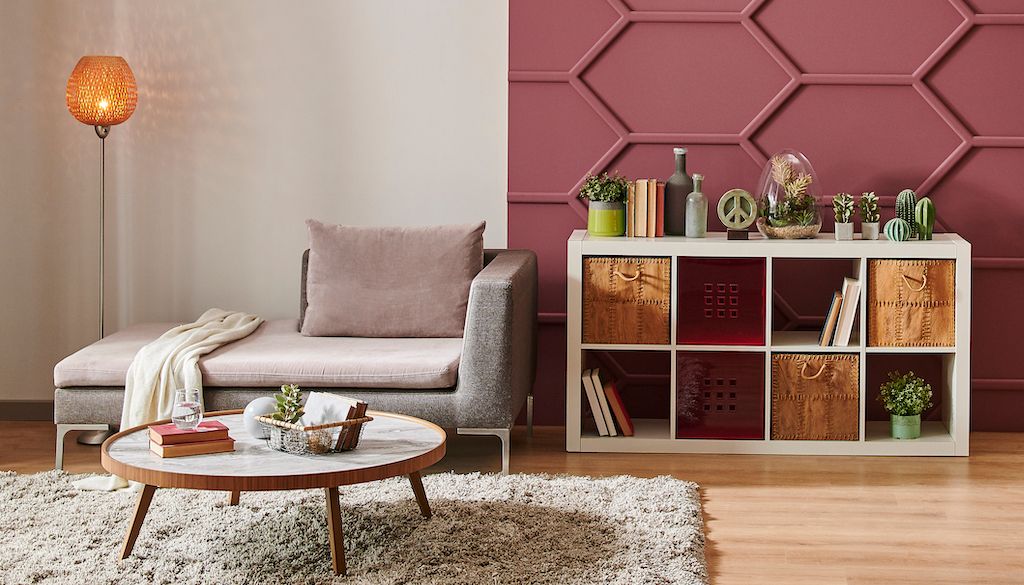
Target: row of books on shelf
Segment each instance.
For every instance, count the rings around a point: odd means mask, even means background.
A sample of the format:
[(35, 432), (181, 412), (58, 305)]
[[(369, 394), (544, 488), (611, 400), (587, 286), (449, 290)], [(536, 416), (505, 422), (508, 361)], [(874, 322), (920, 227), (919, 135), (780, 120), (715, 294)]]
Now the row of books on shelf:
[(228, 428), (219, 421), (202, 421), (195, 429), (179, 429), (173, 423), (149, 426), (150, 444), (150, 450), (160, 457), (167, 458), (227, 452), (234, 451), (234, 444), (235, 440), (228, 435)]
[(819, 346), (823, 347), (834, 346), (849, 346), (859, 303), (859, 298), (861, 286), (859, 280), (846, 277), (841, 290), (835, 292), (823, 327), (819, 337)]
[(598, 368), (585, 370), (581, 376), (584, 390), (600, 436), (633, 436), (634, 432), (633, 424), (616, 385), (614, 381), (602, 382)]
[(639, 179), (628, 184), (626, 211), (626, 237), (661, 237), (665, 235), (664, 228), (664, 191), (665, 183), (652, 179)]

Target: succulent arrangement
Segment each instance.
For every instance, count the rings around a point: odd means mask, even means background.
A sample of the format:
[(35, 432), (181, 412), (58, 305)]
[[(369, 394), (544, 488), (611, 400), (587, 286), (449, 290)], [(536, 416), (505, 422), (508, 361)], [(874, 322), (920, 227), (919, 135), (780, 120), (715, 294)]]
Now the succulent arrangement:
[(917, 203), (915, 207), (915, 222), (920, 240), (932, 240), (935, 218), (935, 207), (929, 197), (923, 197)]
[(297, 385), (291, 384), (286, 385), (282, 385), (280, 393), (274, 395), (276, 403), (276, 411), (270, 415), (272, 419), (285, 422), (292, 423), (298, 422), (304, 413), (302, 398), (302, 392)]
[(854, 201), (852, 195), (848, 193), (839, 193), (833, 197), (833, 207), (835, 223), (850, 223), (854, 212)]
[(881, 385), (878, 400), (891, 415), (902, 416), (912, 416), (919, 415), (932, 406), (932, 388), (925, 380), (911, 372), (904, 374), (893, 372), (889, 372), (889, 381)]
[(618, 174), (610, 175), (606, 172), (596, 176), (588, 174), (585, 179), (578, 198), (587, 200), (619, 203), (624, 203), (627, 198), (629, 180)]
[(880, 217), (878, 199), (874, 192), (864, 192), (860, 199), (859, 204), (862, 222), (871, 223), (875, 223), (879, 221)]
[(899, 193), (896, 199), (896, 217), (906, 222), (910, 228), (910, 235), (907, 239), (914, 238), (917, 234), (917, 228), (915, 216), (916, 199), (916, 194), (913, 190), (905, 189)]
[(785, 157), (776, 155), (771, 160), (771, 179), (783, 189), (784, 197), (773, 206), (762, 198), (761, 207), (761, 215), (766, 218), (768, 224), (774, 227), (783, 227), (792, 225), (809, 226), (815, 222), (816, 216), (816, 202), (813, 196), (808, 194), (808, 187), (813, 183), (813, 177), (806, 173), (796, 173), (791, 164)]

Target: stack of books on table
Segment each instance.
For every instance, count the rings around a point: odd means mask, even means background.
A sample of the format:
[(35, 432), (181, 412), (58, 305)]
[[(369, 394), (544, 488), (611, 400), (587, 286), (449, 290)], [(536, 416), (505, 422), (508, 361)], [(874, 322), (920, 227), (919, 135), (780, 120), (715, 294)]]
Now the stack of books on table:
[(848, 346), (850, 342), (859, 304), (860, 284), (857, 279), (846, 277), (841, 291), (835, 291), (823, 328), (819, 337), (819, 346), (823, 347), (834, 346)]
[(616, 384), (612, 381), (602, 383), (598, 368), (584, 370), (581, 377), (589, 405), (597, 426), (600, 436), (634, 436), (634, 427), (632, 421), (623, 403)]
[(664, 190), (665, 184), (654, 179), (640, 179), (628, 184), (626, 211), (626, 237), (664, 237)]
[(234, 439), (228, 436), (228, 428), (222, 423), (218, 421), (203, 421), (194, 429), (179, 429), (173, 423), (149, 426), (150, 440), (150, 451), (163, 458), (167, 458), (234, 451)]

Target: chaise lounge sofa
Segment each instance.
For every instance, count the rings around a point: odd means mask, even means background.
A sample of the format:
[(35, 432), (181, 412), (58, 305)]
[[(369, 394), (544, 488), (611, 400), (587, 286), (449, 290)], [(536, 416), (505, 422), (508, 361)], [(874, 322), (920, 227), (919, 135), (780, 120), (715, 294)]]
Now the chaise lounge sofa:
[[(532, 396), (536, 359), (537, 268), (535, 253), (523, 250), (485, 250), (483, 268), (471, 282), (463, 336), (459, 338), (396, 338), (312, 337), (301, 335), (295, 319), (267, 321), (248, 337), (221, 347), (200, 359), (206, 411), (243, 408), (250, 400), (276, 392), (282, 384), (294, 383), (306, 390), (333, 392), (367, 401), (372, 409), (412, 415), (467, 435), (496, 435), (501, 441), (503, 474), (509, 471), (509, 431), (525, 403), (528, 427), (532, 427)], [(177, 324), (153, 323), (131, 326), (83, 348), (55, 365), (54, 421), (57, 427), (55, 468), (62, 469), (64, 437), (72, 430), (110, 430), (120, 423), (126, 373), (137, 351)], [(300, 313), (305, 310), (309, 250), (303, 256)]]

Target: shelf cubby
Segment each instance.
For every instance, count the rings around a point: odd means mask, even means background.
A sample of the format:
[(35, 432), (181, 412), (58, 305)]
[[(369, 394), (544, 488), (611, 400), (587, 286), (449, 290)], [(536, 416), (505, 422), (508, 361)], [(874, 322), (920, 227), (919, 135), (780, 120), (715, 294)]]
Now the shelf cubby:
[[(569, 451), (609, 452), (963, 456), (968, 454), (970, 360), (971, 245), (956, 234), (936, 234), (933, 241), (835, 241), (830, 233), (807, 240), (768, 240), (753, 233), (748, 241), (728, 241), (722, 233), (709, 233), (707, 238), (600, 238), (577, 229), (568, 241), (567, 379), (566, 446)], [(945, 347), (869, 347), (866, 342), (869, 312), (867, 272), (872, 260), (907, 260), (906, 264), (920, 266), (919, 260), (950, 260), (955, 271), (955, 344)], [(772, 355), (805, 353), (810, 361), (847, 355), (856, 365), (857, 436), (852, 440), (771, 439)], [(670, 270), (659, 268), (660, 280), (652, 281), (661, 297), (638, 298), (640, 302), (663, 303), (658, 323), (669, 323), (668, 343), (583, 343), (584, 299), (584, 259), (593, 257), (628, 258), (636, 264), (667, 260)], [(628, 382), (621, 392), (636, 426), (634, 437), (600, 437), (585, 422), (579, 371), (596, 365), (601, 355), (614, 356), (616, 361), (640, 360), (622, 368)], [(933, 383), (936, 406), (924, 419), (920, 440), (891, 440), (888, 419), (877, 407), (878, 388), (889, 369), (913, 370)], [(846, 276), (859, 279), (862, 288), (849, 346), (819, 346), (822, 315)], [(712, 374), (703, 378), (687, 369), (698, 363)], [(783, 307), (778, 298), (794, 304)], [(597, 317), (591, 307), (588, 319)]]

